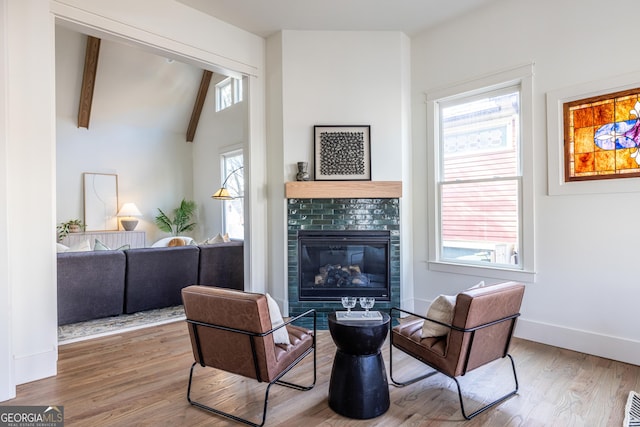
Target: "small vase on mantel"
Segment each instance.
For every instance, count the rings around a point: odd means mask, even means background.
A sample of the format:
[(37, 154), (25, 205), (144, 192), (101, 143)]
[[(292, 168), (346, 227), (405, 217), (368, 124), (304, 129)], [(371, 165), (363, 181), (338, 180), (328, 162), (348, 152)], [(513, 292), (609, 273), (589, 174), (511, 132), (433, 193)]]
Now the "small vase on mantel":
[(296, 179), (298, 181), (308, 181), (310, 180), (310, 176), (308, 172), (308, 162), (297, 162), (298, 174), (297, 172)]

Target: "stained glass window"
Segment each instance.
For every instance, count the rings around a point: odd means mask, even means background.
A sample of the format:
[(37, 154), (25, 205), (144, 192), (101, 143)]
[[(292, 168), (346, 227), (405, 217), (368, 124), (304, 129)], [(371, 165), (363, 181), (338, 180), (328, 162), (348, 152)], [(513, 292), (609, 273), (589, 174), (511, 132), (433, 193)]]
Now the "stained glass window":
[(563, 105), (565, 141), (565, 181), (573, 181), (640, 176), (640, 88), (568, 102)]

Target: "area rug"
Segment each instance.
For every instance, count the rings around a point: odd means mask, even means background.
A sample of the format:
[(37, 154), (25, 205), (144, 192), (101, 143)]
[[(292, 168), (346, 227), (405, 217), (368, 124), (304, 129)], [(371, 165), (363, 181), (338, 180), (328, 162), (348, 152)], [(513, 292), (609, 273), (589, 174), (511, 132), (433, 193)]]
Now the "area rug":
[(185, 319), (183, 305), (159, 309), (130, 314), (125, 314), (107, 318), (93, 320), (60, 326), (58, 328), (58, 345), (66, 344), (132, 330), (183, 320)]
[(640, 395), (634, 391), (630, 391), (625, 408), (625, 415), (623, 423), (623, 427), (640, 427)]

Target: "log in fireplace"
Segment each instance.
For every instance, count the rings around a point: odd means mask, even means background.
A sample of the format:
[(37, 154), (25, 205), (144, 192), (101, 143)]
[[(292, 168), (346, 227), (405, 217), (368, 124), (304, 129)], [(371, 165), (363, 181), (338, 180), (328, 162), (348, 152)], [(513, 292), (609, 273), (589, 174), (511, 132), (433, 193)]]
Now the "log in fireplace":
[(343, 296), (371, 296), (381, 301), (390, 301), (390, 231), (374, 231), (348, 230), (333, 231), (299, 230), (298, 235), (298, 269), (299, 301), (319, 300), (326, 301), (338, 300)]

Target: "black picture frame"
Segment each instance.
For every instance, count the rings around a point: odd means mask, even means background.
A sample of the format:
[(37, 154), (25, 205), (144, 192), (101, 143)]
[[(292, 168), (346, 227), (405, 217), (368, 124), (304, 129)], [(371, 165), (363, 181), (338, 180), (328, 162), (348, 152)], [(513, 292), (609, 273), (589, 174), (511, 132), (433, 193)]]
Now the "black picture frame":
[(371, 148), (370, 125), (315, 125), (314, 130), (314, 180), (319, 181), (371, 181)]

